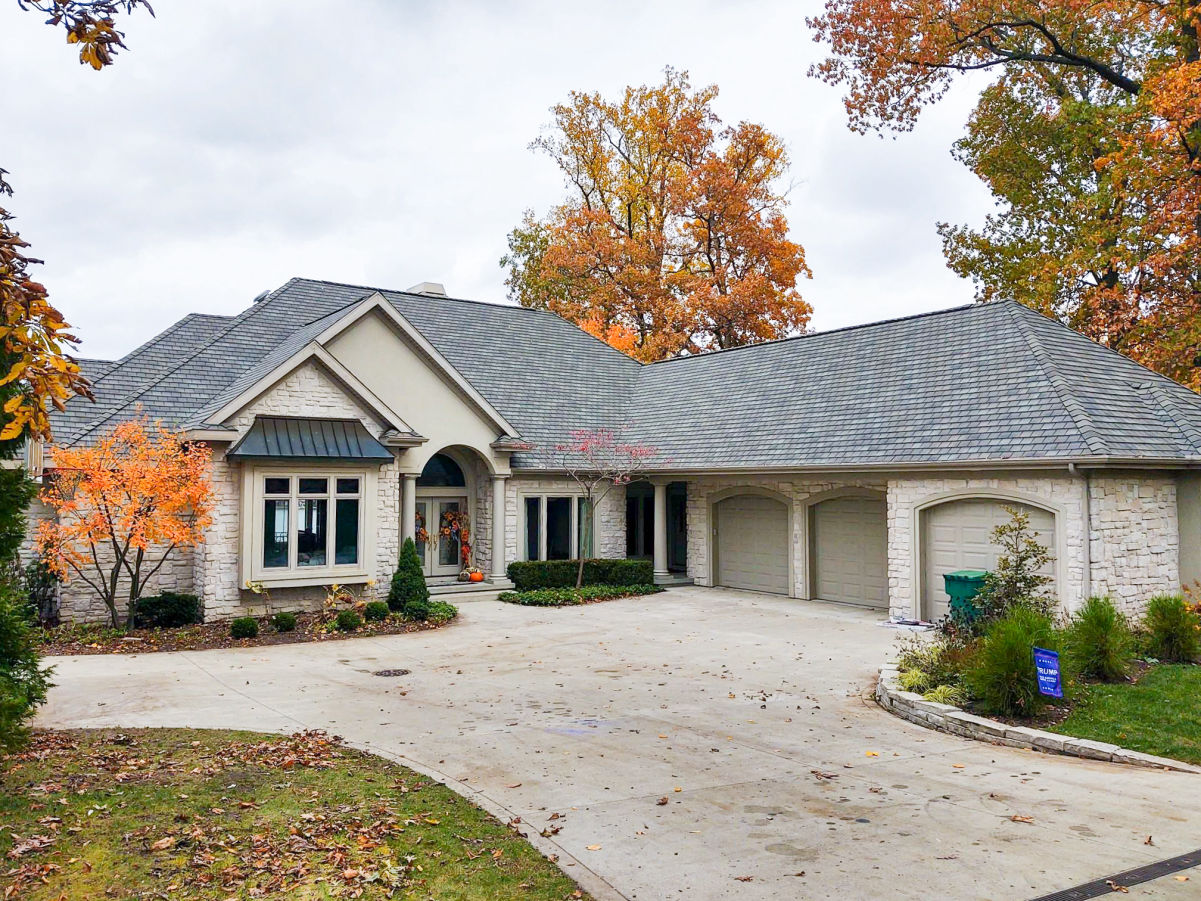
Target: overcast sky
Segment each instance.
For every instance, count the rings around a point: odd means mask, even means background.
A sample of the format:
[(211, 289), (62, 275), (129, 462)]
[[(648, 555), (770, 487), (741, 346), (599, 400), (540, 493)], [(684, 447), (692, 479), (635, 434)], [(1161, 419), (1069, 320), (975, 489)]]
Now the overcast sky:
[(727, 122), (754, 120), (782, 137), (791, 154), (791, 236), (805, 247), (815, 277), (800, 287), (815, 309), (814, 327), (824, 329), (971, 302), (972, 287), (945, 269), (935, 222), (980, 222), (991, 204), (980, 182), (949, 156), (974, 99), (966, 86), (927, 114), (916, 131), (893, 140), (850, 133), (838, 92), (805, 75), (820, 51), (803, 22), (820, 2), (548, 3), (253, 0), (155, 1), (156, 19), (140, 12), (123, 22), (129, 50), (102, 73), (83, 68), (61, 34), (7, 0), (0, 3), (0, 82), (7, 86), (0, 166), (10, 171), (16, 226), (46, 264), (38, 274), (80, 335), (82, 355), (117, 358), (188, 312), (237, 313), (258, 293), (298, 276), (402, 289), (422, 280), (442, 281), (451, 295), (504, 302), (503, 272), (498, 265), (507, 233), (529, 206), (541, 213), (564, 195), (554, 163), (527, 148), (550, 120), (549, 107), (577, 88), (616, 96), (625, 85), (657, 82), (665, 65), (690, 71), (694, 85), (718, 83), (717, 113)]

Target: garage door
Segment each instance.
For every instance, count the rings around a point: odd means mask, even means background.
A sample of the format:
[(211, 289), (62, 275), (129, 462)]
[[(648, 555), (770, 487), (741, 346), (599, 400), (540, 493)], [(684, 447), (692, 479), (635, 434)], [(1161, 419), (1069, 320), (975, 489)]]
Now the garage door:
[[(923, 559), (922, 604), (923, 618), (937, 620), (947, 614), (949, 600), (944, 590), (943, 574), (962, 569), (989, 570), (995, 565), (999, 550), (991, 541), (992, 530), (998, 525), (1010, 521), (1005, 506), (1027, 513), (1038, 541), (1055, 554), (1055, 516), (1048, 511), (1018, 503), (986, 499), (967, 499), (938, 505), (922, 512), (922, 553)], [(1047, 574), (1053, 576), (1053, 564), (1049, 564)]]
[(812, 590), (814, 598), (886, 608), (888, 603), (886, 502), (882, 498), (860, 497), (843, 497), (820, 502), (811, 508), (811, 558), (813, 570)]
[(787, 507), (780, 501), (758, 495), (740, 495), (720, 501), (716, 506), (717, 583), (726, 587), (785, 594), (789, 594), (788, 575), (788, 555), (790, 544)]

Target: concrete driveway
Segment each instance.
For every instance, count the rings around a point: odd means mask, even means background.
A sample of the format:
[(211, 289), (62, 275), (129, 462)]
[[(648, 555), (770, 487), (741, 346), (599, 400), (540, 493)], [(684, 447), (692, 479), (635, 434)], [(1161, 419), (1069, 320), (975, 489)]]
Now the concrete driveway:
[[(444, 630), (416, 635), (191, 653), (59, 658), (55, 687), (39, 724), (58, 727), (135, 726), (239, 727), (271, 731), (323, 728), (436, 776), (504, 817), (518, 817), (536, 834), (559, 812), (562, 831), (540, 847), (559, 854), (566, 871), (599, 896), (636, 899), (881, 898), (1026, 899), (1201, 847), (1201, 778), (1000, 748), (935, 733), (891, 717), (867, 699), (877, 665), (897, 637), (866, 611), (737, 592), (686, 587), (650, 597), (552, 611), (483, 602), (463, 604), (460, 622)], [(1201, 872), (1193, 870), (1187, 883), (1168, 877), (1130, 889), (1142, 897), (1197, 898)], [(371, 675), (392, 667), (413, 671), (400, 679)]]

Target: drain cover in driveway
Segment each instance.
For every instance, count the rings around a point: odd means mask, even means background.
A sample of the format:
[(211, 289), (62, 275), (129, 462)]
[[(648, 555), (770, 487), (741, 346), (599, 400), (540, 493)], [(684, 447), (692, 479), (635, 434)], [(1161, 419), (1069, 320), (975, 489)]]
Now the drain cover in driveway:
[(407, 675), (411, 672), (409, 669), (383, 669), (385, 670), (374, 671), (371, 675), (382, 677), (397, 677)]

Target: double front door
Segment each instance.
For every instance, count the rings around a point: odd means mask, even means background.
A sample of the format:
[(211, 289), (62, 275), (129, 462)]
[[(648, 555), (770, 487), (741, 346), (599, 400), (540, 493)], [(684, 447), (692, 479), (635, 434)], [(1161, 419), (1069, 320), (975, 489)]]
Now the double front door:
[(420, 539), (423, 528), (429, 537), (428, 542), (417, 540), (417, 549), (427, 577), (456, 576), (463, 567), (461, 557), (461, 542), (456, 534), (446, 535), (442, 533), (448, 513), (461, 513), (467, 510), (466, 497), (442, 497), (430, 496), (416, 498), (417, 532)]

